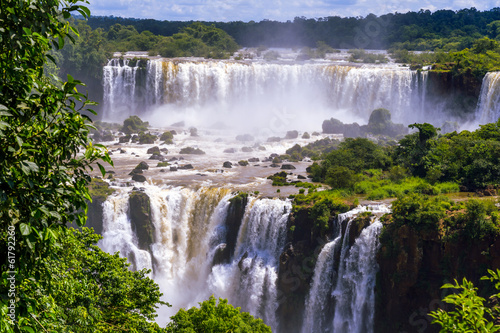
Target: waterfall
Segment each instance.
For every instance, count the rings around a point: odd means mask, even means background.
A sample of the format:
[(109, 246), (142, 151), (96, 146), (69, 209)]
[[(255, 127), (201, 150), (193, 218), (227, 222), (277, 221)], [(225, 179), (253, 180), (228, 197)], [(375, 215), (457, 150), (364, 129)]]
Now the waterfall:
[(189, 308), (206, 299), (212, 294), (218, 297), (227, 298), (230, 303), (262, 319), (275, 329), (278, 325), (275, 313), (278, 307), (276, 285), (278, 269), (278, 258), (283, 249), (286, 236), (286, 226), (291, 207), (291, 202), (277, 199), (259, 199), (250, 197), (239, 230), (234, 254), (229, 263), (214, 263), (214, 255), (226, 242), (226, 218), (232, 196), (230, 188), (201, 188), (197, 190), (181, 187), (160, 188), (152, 185), (145, 185), (144, 191), (150, 199), (151, 213), (151, 222), (154, 227), (154, 241), (149, 251), (139, 249), (130, 218), (129, 203), (130, 190), (120, 189), (103, 203), (104, 221), (103, 238), (99, 244), (102, 249), (112, 253), (119, 251), (132, 262), (132, 269), (152, 269), (151, 277), (158, 283), (166, 301), (173, 305), (173, 308), (160, 308), (158, 321), (163, 325), (180, 307)]
[(485, 75), (482, 83), (478, 106), (476, 110), (476, 119), (480, 124), (484, 124), (492, 122), (496, 122), (500, 117), (500, 72), (490, 72)]
[(239, 233), (234, 257), (231, 263), (214, 267), (209, 283), (215, 292), (228, 299), (230, 303), (240, 306), (243, 310), (262, 319), (275, 330), (278, 325), (275, 313), (278, 307), (276, 286), (278, 270), (278, 258), (283, 249), (285, 241), (288, 216), (291, 211), (291, 202), (273, 199), (252, 199), (247, 206)]
[[(372, 205), (370, 206), (360, 206), (353, 210), (338, 216), (335, 222), (334, 240), (324, 245), (318, 257), (308, 297), (306, 301), (306, 308), (302, 330), (303, 333), (324, 332), (373, 332), (373, 326), (375, 299), (374, 291), (376, 274), (378, 269), (375, 256), (378, 249), (378, 236), (382, 226), (377, 217), (390, 211), (386, 205)], [(363, 230), (352, 246), (349, 243), (352, 223), (359, 213), (371, 211), (374, 216), (370, 225)]]
[(243, 63), (224, 61), (198, 61), (159, 59), (141, 60), (132, 63), (128, 60), (111, 59), (104, 69), (104, 118), (116, 120), (136, 114), (163, 121), (181, 113), (193, 121), (225, 120), (234, 125), (249, 123), (254, 126), (266, 125), (275, 118), (281, 121), (286, 120), (290, 125), (307, 123), (311, 115), (310, 110), (314, 110), (313, 115), (319, 121), (335, 116), (346, 122), (367, 122), (372, 110), (382, 107), (389, 109), (392, 113), (394, 121), (408, 123), (425, 119), (424, 108), (421, 104), (426, 76), (404, 68), (374, 67), (357, 67), (320, 64), (295, 64)]

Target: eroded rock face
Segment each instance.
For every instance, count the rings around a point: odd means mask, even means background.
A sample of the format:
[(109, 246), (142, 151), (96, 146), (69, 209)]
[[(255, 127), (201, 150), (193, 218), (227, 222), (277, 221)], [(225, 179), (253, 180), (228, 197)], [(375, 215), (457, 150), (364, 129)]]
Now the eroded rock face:
[(150, 198), (146, 193), (139, 191), (133, 191), (129, 197), (129, 204), (131, 224), (133, 230), (136, 234), (138, 241), (139, 248), (145, 250), (149, 250), (151, 245), (154, 243), (154, 228), (151, 215)]
[(464, 276), (478, 286), (485, 285), (480, 280), (481, 276), (485, 275), (487, 268), (495, 270), (500, 267), (500, 239), (483, 239), (472, 244), (470, 240), (461, 239), (443, 240), (436, 231), (415, 230), (407, 225), (396, 227), (387, 225), (381, 240), (381, 246), (377, 258), (380, 267), (376, 291), (377, 299), (376, 304), (375, 332), (439, 332), (439, 326), (431, 325), (431, 319), (425, 315), (436, 308), (445, 305), (440, 301), (450, 292), (440, 287), (446, 283), (453, 283), (454, 279), (461, 281)]

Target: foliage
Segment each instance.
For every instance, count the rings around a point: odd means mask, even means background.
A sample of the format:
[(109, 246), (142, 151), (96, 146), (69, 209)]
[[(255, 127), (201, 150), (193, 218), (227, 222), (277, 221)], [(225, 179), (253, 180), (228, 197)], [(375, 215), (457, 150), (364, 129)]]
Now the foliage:
[(233, 332), (271, 332), (270, 327), (264, 324), (261, 319), (257, 319), (246, 312), (240, 312), (240, 308), (235, 308), (224, 299), (219, 298), (218, 303), (213, 295), (207, 300), (199, 303), (199, 308), (193, 307), (188, 310), (180, 309), (177, 314), (171, 317), (171, 321), (166, 328), (166, 332), (207, 332), (219, 333)]
[(125, 133), (128, 134), (137, 133), (145, 131), (148, 129), (149, 123), (147, 122), (142, 121), (138, 116), (134, 115), (124, 120), (122, 128), (120, 130)]
[(459, 133), (453, 132), (438, 137), (435, 128), (428, 124), (414, 124), (420, 131), (406, 136), (399, 142), (399, 146), (395, 149), (393, 158), (396, 163), (410, 170), (412, 175), (426, 178), (432, 182), (456, 182), (471, 190), (481, 189), (490, 186), (497, 186), (500, 182), (500, 143), (498, 139), (500, 135), (500, 120), (495, 123), (484, 125), (474, 132), (464, 131)]
[[(465, 277), (460, 285), (456, 279), (454, 284), (446, 284), (441, 287), (445, 289), (454, 289), (458, 292), (446, 296), (443, 301), (453, 306), (453, 310), (447, 311), (440, 309), (430, 312), (430, 316), (434, 318), (433, 323), (439, 324), (441, 328), (440, 332), (496, 332), (500, 330), (500, 325), (495, 323), (497, 310), (487, 305), (487, 301), (482, 297), (477, 294), (477, 288), (470, 282)], [(495, 271), (488, 270), (489, 276), (485, 276), (480, 279), (484, 280), (488, 280), (494, 283), (497, 291), (500, 291), (500, 270)], [(500, 297), (500, 292), (491, 296), (496, 298)]]
[(387, 63), (388, 61), (384, 54), (367, 53), (365, 50), (361, 49), (352, 49), (354, 50), (349, 50), (350, 56), (349, 60), (353, 62), (374, 63)]
[[(7, 271), (15, 269), (17, 286), (19, 291), (16, 295), (17, 322), (13, 323), (5, 316), (0, 317), (1, 331), (40, 331), (58, 324), (63, 319), (58, 316), (59, 312), (50, 293), (43, 294), (43, 290), (48, 290), (52, 279), (51, 274), (43, 263), (57, 258), (57, 246), (66, 232), (65, 225), (75, 222), (80, 226), (85, 223), (86, 201), (91, 199), (86, 185), (90, 182), (89, 170), (92, 164), (100, 159), (112, 163), (104, 147), (92, 144), (89, 137), (90, 119), (81, 113), (91, 104), (76, 88), (81, 83), (68, 76), (68, 82), (52, 82), (44, 76), (44, 65), (51, 49), (57, 50), (63, 47), (66, 39), (78, 32), (66, 21), (74, 10), (87, 17), (89, 13), (87, 8), (78, 4), (78, 0), (34, 2), (29, 3), (7, 0), (0, 5), (0, 66), (1, 70), (0, 101), (0, 254), (2, 271), (1, 294), (7, 295)], [(8, 229), (13, 227), (15, 236), (15, 267), (8, 266), (7, 257)], [(2, 298), (0, 305), (4, 314), (8, 299)], [(105, 169), (99, 163), (103, 176)]]
[(227, 58), (235, 52), (239, 47), (232, 37), (222, 30), (213, 25), (209, 26), (199, 22), (195, 22), (188, 26), (181, 29), (179, 33), (173, 35), (168, 37), (160, 37), (156, 45), (150, 49), (152, 54), (158, 54), (164, 57), (184, 57), (191, 56), (221, 59)]
[(38, 290), (33, 284), (21, 284), (19, 292), (40, 298), (43, 311), (54, 312), (54, 319), (41, 314), (36, 314), (37, 319), (46, 331), (99, 332), (133, 331), (142, 332), (162, 332), (157, 323), (151, 322), (156, 316), (155, 312), (158, 305), (168, 305), (160, 300), (161, 295), (158, 285), (148, 277), (149, 271), (145, 270), (133, 272), (128, 269), (129, 264), (117, 254), (112, 255), (105, 252), (95, 245), (101, 237), (88, 228), (83, 228), (81, 232), (70, 228), (62, 233), (52, 258), (41, 261), (35, 271), (43, 274), (48, 273), (51, 278), (45, 286)]

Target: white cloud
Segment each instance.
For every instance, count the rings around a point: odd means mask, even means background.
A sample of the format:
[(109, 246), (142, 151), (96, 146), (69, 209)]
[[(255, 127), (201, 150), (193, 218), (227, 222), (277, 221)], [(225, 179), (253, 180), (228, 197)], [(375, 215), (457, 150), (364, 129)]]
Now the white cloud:
[(393, 0), (292, 0), (288, 1), (278, 0), (254, 0), (250, 1), (236, 0), (173, 0), (169, 1), (155, 0), (91, 0), (90, 8), (93, 15), (109, 15), (140, 18), (151, 18), (161, 20), (173, 20), (244, 21), (268, 19), (282, 21), (291, 20), (295, 17), (302, 16), (309, 18), (314, 18), (330, 16), (365, 16), (370, 13), (378, 15), (396, 11), (401, 13), (423, 9), (435, 10), (440, 9), (451, 9), (455, 10), (465, 8), (475, 7), (479, 10), (485, 10), (500, 6), (500, 0), (405, 0), (401, 1)]

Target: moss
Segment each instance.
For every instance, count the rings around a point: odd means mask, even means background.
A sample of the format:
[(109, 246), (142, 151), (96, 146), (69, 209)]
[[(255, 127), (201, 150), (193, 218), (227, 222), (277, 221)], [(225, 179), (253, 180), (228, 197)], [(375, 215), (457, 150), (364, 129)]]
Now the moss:
[(157, 167), (165, 167), (171, 165), (167, 162), (159, 162), (157, 165)]
[(180, 150), (180, 154), (193, 154), (200, 155), (205, 154), (205, 152), (198, 148), (189, 147), (185, 147)]
[(108, 183), (100, 179), (96, 178), (92, 178), (92, 181), (88, 184), (89, 193), (93, 200), (97, 199), (99, 201), (104, 202), (107, 198), (109, 196), (114, 193), (115, 190), (111, 188), (110, 187)]

